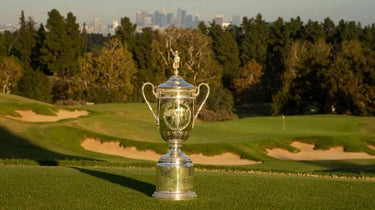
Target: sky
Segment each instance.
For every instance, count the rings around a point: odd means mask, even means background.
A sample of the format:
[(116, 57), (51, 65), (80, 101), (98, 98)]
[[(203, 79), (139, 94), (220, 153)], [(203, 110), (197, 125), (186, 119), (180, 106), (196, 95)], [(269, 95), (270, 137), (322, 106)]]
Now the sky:
[(230, 21), (232, 16), (240, 16), (255, 17), (259, 12), (267, 22), (273, 22), (280, 16), (285, 20), (299, 16), (305, 22), (310, 19), (314, 21), (323, 21), (327, 16), (336, 23), (341, 20), (359, 22), (364, 26), (375, 23), (375, 0), (224, 0), (151, 0), (0, 0), (0, 24), (18, 24), (19, 19), (22, 9), (27, 17), (31, 16), (37, 23), (45, 23), (48, 18), (48, 12), (55, 8), (65, 17), (68, 12), (72, 12), (77, 18), (77, 23), (91, 23), (94, 18), (98, 18), (102, 23), (109, 24), (114, 20), (119, 20), (123, 17), (128, 17), (135, 23), (135, 15), (136, 11), (143, 10), (150, 12), (157, 10), (161, 11), (163, 4), (169, 12), (176, 13), (178, 8), (185, 9), (188, 14), (194, 15), (198, 14), (201, 20), (211, 21), (215, 15), (223, 15), (225, 21)]

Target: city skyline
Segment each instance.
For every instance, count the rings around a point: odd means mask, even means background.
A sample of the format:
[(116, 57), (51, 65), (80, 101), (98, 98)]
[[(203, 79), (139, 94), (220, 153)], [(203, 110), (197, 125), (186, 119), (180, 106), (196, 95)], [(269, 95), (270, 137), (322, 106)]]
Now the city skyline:
[(1, 0), (2, 4), (0, 11), (0, 24), (18, 24), (19, 19), (22, 9), (27, 17), (31, 16), (37, 23), (45, 23), (48, 18), (48, 12), (56, 8), (64, 17), (68, 12), (72, 12), (77, 18), (77, 23), (89, 23), (95, 18), (99, 18), (103, 24), (110, 24), (114, 20), (119, 20), (123, 17), (129, 17), (132, 22), (136, 22), (136, 12), (142, 10), (151, 12), (160, 11), (164, 8), (169, 12), (176, 13), (178, 8), (183, 9), (194, 16), (198, 16), (200, 20), (207, 21), (211, 21), (215, 16), (220, 15), (224, 17), (224, 21), (230, 21), (233, 16), (242, 16), (253, 17), (260, 13), (266, 21), (271, 22), (282, 16), (285, 20), (299, 16), (305, 22), (310, 19), (314, 21), (322, 21), (327, 17), (331, 18), (335, 23), (341, 20), (360, 22), (363, 26), (375, 23), (375, 15), (373, 11), (375, 7), (375, 1), (369, 0), (359, 0), (355, 1), (345, 0), (318, 0), (314, 1), (292, 0), (275, 1), (269, 0), (236, 0), (221, 2), (220, 3), (216, 0), (206, 0), (204, 1), (192, 0), (188, 2), (183, 1), (169, 0), (159, 1), (141, 0), (134, 2), (130, 0), (109, 0), (105, 1), (93, 0), (88, 1), (86, 0), (79, 1), (67, 0), (63, 2), (59, 2), (48, 0), (31, 0), (27, 1), (17, 0)]

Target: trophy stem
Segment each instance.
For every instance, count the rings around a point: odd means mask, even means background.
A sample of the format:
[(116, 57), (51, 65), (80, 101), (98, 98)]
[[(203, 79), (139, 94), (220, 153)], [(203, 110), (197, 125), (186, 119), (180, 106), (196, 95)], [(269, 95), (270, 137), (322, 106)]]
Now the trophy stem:
[(186, 158), (190, 160), (191, 163), (190, 157), (189, 157), (181, 151), (182, 144), (180, 143), (170, 143), (169, 146), (171, 154), (178, 155), (178, 154), (181, 155)]
[(182, 200), (194, 198), (197, 196), (193, 189), (194, 166), (189, 156), (185, 154), (180, 150), (181, 144), (179, 143), (171, 143), (169, 152), (160, 158), (157, 164), (157, 178), (156, 191), (151, 195), (155, 198), (167, 199), (172, 200)]

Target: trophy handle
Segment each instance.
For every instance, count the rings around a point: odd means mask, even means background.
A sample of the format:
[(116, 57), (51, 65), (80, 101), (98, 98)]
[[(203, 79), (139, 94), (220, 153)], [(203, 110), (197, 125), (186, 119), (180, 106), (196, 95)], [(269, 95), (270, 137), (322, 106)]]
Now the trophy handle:
[(196, 119), (197, 118), (199, 113), (203, 107), (207, 100), (209, 95), (210, 91), (209, 85), (206, 83), (203, 83), (199, 84), (197, 93), (194, 95), (197, 96), (200, 94), (200, 90), (201, 86), (206, 86), (207, 90), (207, 93), (204, 99), (198, 109), (196, 113), (195, 114), (193, 122), (193, 127), (194, 125), (194, 123)]
[(148, 82), (146, 84), (145, 82), (142, 86), (142, 94), (145, 101), (152, 114), (157, 122), (158, 124), (159, 122), (159, 121), (156, 114), (155, 113), (152, 108), (149, 102), (146, 97), (144, 90), (144, 88), (148, 85), (150, 85), (152, 88), (152, 92), (157, 99), (157, 95), (155, 91), (155, 87), (152, 83)]

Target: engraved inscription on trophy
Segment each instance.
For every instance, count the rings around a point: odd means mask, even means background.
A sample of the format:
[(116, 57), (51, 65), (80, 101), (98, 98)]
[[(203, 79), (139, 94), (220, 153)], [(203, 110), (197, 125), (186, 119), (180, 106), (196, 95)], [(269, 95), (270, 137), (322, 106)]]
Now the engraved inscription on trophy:
[(160, 170), (161, 176), (167, 177), (171, 177), (171, 170), (168, 168), (163, 168)]
[(172, 130), (176, 131), (177, 130), (183, 130), (187, 128), (191, 121), (191, 112), (190, 107), (186, 104), (183, 103), (177, 104), (170, 102), (168, 103), (163, 105), (162, 107), (163, 111), (164, 109), (163, 116), (164, 121), (168, 127)]

